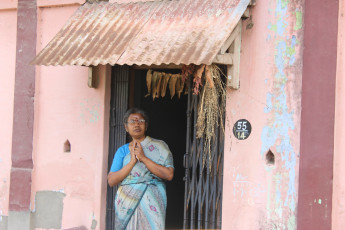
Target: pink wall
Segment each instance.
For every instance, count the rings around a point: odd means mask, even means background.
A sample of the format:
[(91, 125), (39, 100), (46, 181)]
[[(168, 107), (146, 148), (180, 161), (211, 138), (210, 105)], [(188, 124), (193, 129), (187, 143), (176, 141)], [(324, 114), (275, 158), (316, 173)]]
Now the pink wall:
[[(52, 191), (65, 194), (62, 221), (62, 229), (84, 226), (89, 230), (93, 221), (97, 221), (97, 229), (104, 229), (105, 213), (106, 184), (108, 129), (108, 118), (109, 110), (105, 105), (108, 101), (105, 87), (110, 85), (105, 78), (101, 78), (98, 89), (92, 89), (87, 86), (88, 68), (84, 67), (71, 66), (65, 67), (53, 67), (37, 66), (35, 106), (34, 150), (33, 157), (34, 164), (31, 203), (32, 210), (35, 211), (35, 197), (37, 191)], [(77, 8), (77, 5), (46, 8), (39, 8), (38, 19), (38, 52), (44, 47), (60, 29)], [(67, 153), (63, 151), (64, 142), (68, 139), (71, 144), (71, 152)]]
[(344, 120), (345, 114), (345, 49), (345, 0), (340, 0), (339, 4), (338, 39), (337, 73), (336, 89), (335, 132), (335, 140), (334, 163), (333, 199), (332, 222), (332, 229), (343, 229), (345, 225), (345, 155), (344, 156), (345, 148), (344, 142), (345, 138), (345, 124)]
[[(301, 109), (300, 105), (301, 95), (302, 68), (301, 61), (301, 44), (303, 40), (302, 25), (303, 5), (294, 1), (268, 0), (266, 1), (258, 1), (252, 11), (252, 16), (254, 25), (253, 29), (246, 29), (247, 21), (243, 25), (242, 39), (240, 77), (240, 90), (228, 90), (224, 170), (223, 193), (223, 216), (222, 229), (296, 229), (296, 217), (300, 137), (300, 117)], [(240, 119), (246, 119), (251, 123), (252, 132), (247, 140), (237, 140), (232, 133), (233, 124)], [(266, 154), (270, 149), (275, 156), (275, 165), (266, 164)]]
[(6, 33), (6, 36), (0, 36), (0, 67), (1, 71), (0, 78), (1, 85), (0, 96), (0, 151), (0, 223), (2, 220), (1, 216), (7, 216), (8, 214), (9, 191), (11, 160), (12, 137), (13, 115), (14, 86), (15, 70), (16, 43), (12, 41), (16, 41), (17, 23), (17, 13), (15, 9), (7, 9), (7, 7), (14, 7), (10, 3), (13, 1), (2, 1), (0, 8), (0, 30), (2, 35)]
[[(302, 23), (303, 5), (290, 0), (267, 0), (258, 2), (252, 11), (254, 25), (253, 29), (246, 29), (247, 20), (243, 26), (241, 58), (241, 89), (228, 91), (223, 194), (223, 229), (296, 229), (296, 216), (300, 140), (301, 60), (301, 45), (303, 41)], [(51, 191), (64, 194), (62, 224), (63, 229), (84, 226), (89, 229), (93, 222), (97, 222), (96, 229), (105, 229), (106, 172), (107, 174), (109, 96), (110, 88), (108, 67), (101, 66), (102, 75), (107, 75), (107, 78), (101, 77), (98, 89), (87, 88), (87, 68), (74, 66), (62, 67), (51, 67), (37, 66), (35, 105), (34, 141), (31, 209), (35, 213), (35, 200), (37, 191)], [(14, 78), (15, 74), (16, 30), (16, 0), (0, 0), (0, 31), (4, 31), (0, 37), (0, 60), (2, 89), (0, 95), (0, 216), (8, 214), (9, 179), (11, 164), (11, 156)], [(345, 223), (345, 184), (343, 176), (345, 172), (344, 141), (345, 125), (342, 119), (345, 115), (345, 57), (344, 22), (345, 0), (340, 0), (336, 108), (333, 204), (332, 221), (333, 229), (342, 229)], [(41, 50), (59, 30), (83, 0), (38, 0), (38, 28), (37, 51)], [(232, 133), (233, 123), (242, 118), (249, 120), (252, 126), (252, 133), (247, 140), (237, 140)], [(275, 154), (275, 163), (272, 167), (266, 163), (265, 153), (270, 149)], [(68, 139), (71, 143), (72, 149), (70, 153), (63, 152), (63, 144)]]

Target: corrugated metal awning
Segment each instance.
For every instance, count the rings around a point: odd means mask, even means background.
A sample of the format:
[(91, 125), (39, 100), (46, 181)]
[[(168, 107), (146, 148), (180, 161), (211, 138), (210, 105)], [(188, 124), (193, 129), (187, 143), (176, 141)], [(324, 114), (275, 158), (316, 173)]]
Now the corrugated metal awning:
[(249, 4), (250, 0), (164, 0), (158, 1), (119, 3), (100, 2), (96, 3), (86, 3), (78, 9), (61, 30), (52, 40), (37, 56), (33, 61), (33, 64), (42, 65), (91, 65), (95, 66), (99, 64), (139, 65), (182, 64), (211, 64), (223, 44), (230, 35)]

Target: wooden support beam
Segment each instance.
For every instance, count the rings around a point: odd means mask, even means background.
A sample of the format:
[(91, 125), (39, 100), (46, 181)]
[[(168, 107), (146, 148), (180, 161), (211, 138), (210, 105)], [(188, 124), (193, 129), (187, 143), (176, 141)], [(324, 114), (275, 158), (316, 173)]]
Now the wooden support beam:
[(241, 19), (238, 24), (232, 32), (229, 37), (222, 46), (220, 50), (220, 53), (218, 54), (224, 54), (228, 50), (230, 46), (241, 31), (242, 24), (241, 21)]
[(224, 54), (220, 54), (216, 55), (215, 59), (213, 61), (214, 65), (215, 64), (232, 65), (233, 63), (233, 54), (231, 53), (226, 53)]
[(99, 83), (99, 71), (100, 67), (98, 66), (89, 66), (88, 69), (88, 87), (91, 88), (97, 88)]
[(239, 89), (240, 85), (239, 77), (240, 71), (240, 62), (241, 42), (241, 31), (242, 25), (241, 20), (238, 25), (238, 26), (240, 29), (239, 33), (234, 40), (234, 47), (233, 60), (233, 64), (227, 66), (227, 76), (228, 80), (227, 84), (229, 88), (230, 87), (234, 89)]
[(248, 7), (243, 14), (242, 17), (242, 19), (246, 19), (250, 17), (250, 10)]
[(256, 0), (251, 0), (249, 4), (249, 6), (255, 6), (256, 4)]

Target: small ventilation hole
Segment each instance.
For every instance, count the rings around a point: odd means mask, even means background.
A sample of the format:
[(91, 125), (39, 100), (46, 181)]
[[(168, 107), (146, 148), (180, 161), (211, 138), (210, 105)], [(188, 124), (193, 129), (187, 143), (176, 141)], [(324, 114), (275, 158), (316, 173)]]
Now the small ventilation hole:
[(63, 146), (64, 152), (71, 152), (71, 145), (68, 139), (67, 139), (64, 144), (64, 148)]
[(272, 166), (275, 164), (275, 157), (271, 150), (269, 150), (266, 154), (266, 164)]

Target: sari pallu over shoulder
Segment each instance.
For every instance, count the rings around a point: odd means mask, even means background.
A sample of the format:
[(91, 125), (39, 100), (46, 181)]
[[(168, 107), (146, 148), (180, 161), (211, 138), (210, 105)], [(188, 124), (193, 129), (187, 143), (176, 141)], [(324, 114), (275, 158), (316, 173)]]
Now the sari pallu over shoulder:
[[(133, 215), (137, 216), (135, 221), (140, 222), (139, 229), (164, 229), (165, 225), (165, 213), (167, 201), (166, 200), (165, 183), (149, 171), (143, 163), (139, 162), (133, 167), (131, 172), (122, 182), (117, 192), (115, 200), (115, 229), (118, 230), (126, 229), (130, 221), (133, 226), (134, 217), (132, 220)], [(171, 152), (165, 143), (161, 141), (147, 137), (141, 144), (144, 152), (146, 156), (156, 163), (168, 167), (173, 167), (173, 162)], [(124, 159), (123, 165), (127, 165), (130, 160), (130, 153)]]

